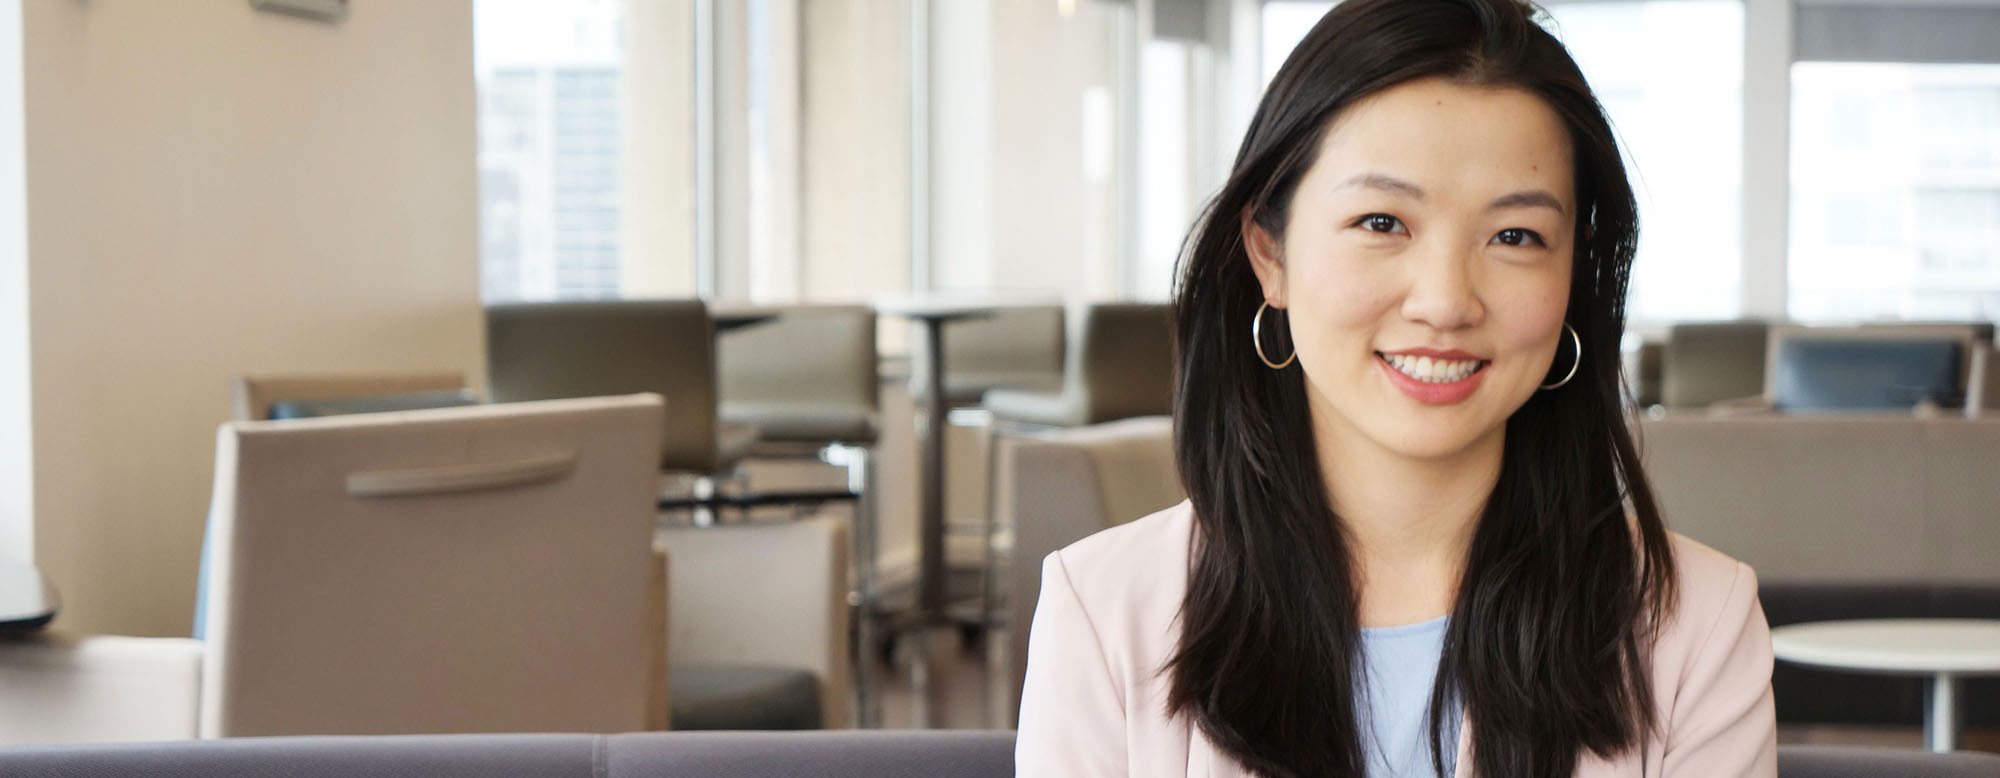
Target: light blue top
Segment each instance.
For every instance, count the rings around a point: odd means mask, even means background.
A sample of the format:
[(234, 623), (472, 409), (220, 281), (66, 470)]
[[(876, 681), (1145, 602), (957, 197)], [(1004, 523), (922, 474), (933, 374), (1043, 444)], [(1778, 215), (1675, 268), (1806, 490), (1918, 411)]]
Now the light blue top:
[[(1428, 715), (1432, 691), (1450, 616), (1419, 623), (1394, 627), (1362, 628), (1361, 633), (1367, 680), (1366, 694), (1358, 708), (1362, 725), (1362, 745), (1369, 778), (1411, 778), (1435, 776), (1429, 739)], [(1445, 719), (1443, 735), (1444, 776), (1451, 776), (1455, 770), (1456, 744), (1460, 723), (1455, 711)]]

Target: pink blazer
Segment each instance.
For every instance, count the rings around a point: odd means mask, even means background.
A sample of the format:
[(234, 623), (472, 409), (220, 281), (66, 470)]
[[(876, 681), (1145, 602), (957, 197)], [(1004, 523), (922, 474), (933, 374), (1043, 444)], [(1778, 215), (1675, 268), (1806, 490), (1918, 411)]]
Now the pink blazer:
[[(1175, 776), (1233, 778), (1249, 773), (1218, 750), (1186, 718), (1166, 716), (1167, 675), (1159, 671), (1175, 647), (1193, 524), (1191, 506), (1185, 502), (1146, 518), (1103, 531), (1045, 558), (1040, 599), (1034, 613), (1016, 749), (1017, 774), (1025, 778), (1069, 776)], [(1651, 656), (1654, 693), (1666, 731), (1646, 746), (1609, 761), (1585, 753), (1575, 773), (1580, 778), (1723, 778), (1776, 776), (1776, 728), (1770, 681), (1773, 661), (1768, 626), (1758, 602), (1754, 574), (1749, 567), (1699, 543), (1674, 535), (1681, 591), (1678, 608)], [(1470, 739), (1477, 736), (1477, 723), (1467, 720), (1458, 747), (1457, 776), (1471, 775)]]

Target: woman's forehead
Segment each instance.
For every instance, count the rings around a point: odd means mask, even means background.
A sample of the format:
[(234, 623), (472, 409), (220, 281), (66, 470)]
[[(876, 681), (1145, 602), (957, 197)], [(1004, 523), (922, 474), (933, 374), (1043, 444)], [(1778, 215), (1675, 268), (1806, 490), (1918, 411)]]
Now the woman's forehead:
[(1361, 184), (1390, 182), (1410, 185), (1425, 199), (1488, 198), (1527, 188), (1545, 189), (1564, 203), (1566, 212), (1574, 213), (1573, 155), (1568, 130), (1556, 112), (1541, 98), (1523, 89), (1469, 86), (1436, 78), (1408, 82), (1377, 92), (1345, 108), (1335, 119), (1307, 176), (1315, 188), (1327, 193)]

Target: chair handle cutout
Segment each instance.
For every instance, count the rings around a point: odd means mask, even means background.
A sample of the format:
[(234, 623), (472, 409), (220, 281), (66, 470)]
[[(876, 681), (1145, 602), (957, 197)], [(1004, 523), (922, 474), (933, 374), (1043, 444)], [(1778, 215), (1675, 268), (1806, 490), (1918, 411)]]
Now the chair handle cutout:
[(357, 498), (392, 498), (500, 489), (560, 480), (574, 471), (577, 457), (574, 451), (502, 462), (350, 473), (346, 481), (346, 493)]

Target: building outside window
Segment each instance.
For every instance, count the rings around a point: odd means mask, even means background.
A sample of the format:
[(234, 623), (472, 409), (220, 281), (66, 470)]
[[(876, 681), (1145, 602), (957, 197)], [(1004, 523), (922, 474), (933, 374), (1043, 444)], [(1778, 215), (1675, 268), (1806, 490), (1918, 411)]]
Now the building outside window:
[(607, 298), (618, 296), (620, 272), (620, 3), (616, 0), (576, 0), (557, 4), (527, 0), (477, 0), (475, 7), (475, 74), (479, 98), (479, 148), (482, 296), (487, 302)]
[(2000, 319), (2000, 65), (1839, 62), (1801, 62), (1793, 65), (1789, 310), (1791, 317), (1805, 320), (1926, 319)]
[[(1744, 29), (1743, 6), (1739, 0), (1652, 0), (1646, 1), (1548, 4), (1555, 28), (1604, 106), (1626, 156), (1627, 173), (1638, 200), (1641, 234), (1628, 300), (1628, 318), (1644, 322), (1734, 318), (1741, 313), (1742, 239), (1742, 98)], [(1699, 48), (1685, 45), (1692, 39), (1704, 42)]]

